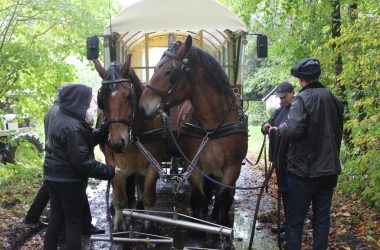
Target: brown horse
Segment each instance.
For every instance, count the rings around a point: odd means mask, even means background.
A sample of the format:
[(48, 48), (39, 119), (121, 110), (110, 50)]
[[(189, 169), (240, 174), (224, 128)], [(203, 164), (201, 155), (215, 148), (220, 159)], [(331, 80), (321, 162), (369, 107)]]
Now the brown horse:
[[(107, 163), (119, 166), (121, 170), (115, 177), (112, 182), (113, 189), (112, 198), (112, 202), (115, 209), (114, 222), (114, 231), (126, 231), (126, 226), (122, 219), (122, 210), (132, 205), (130, 201), (133, 194), (128, 196), (128, 191), (126, 187), (131, 188), (128, 177), (134, 176), (134, 180), (137, 186), (137, 197), (138, 199), (137, 208), (150, 210), (155, 205), (156, 199), (156, 184), (159, 174), (133, 142), (138, 138), (144, 147), (156, 158), (158, 162), (161, 162), (165, 152), (167, 143), (166, 136), (162, 123), (160, 119), (149, 120), (145, 119), (143, 113), (139, 111), (137, 104), (143, 90), (143, 86), (133, 70), (130, 67), (131, 57), (129, 56), (123, 65), (113, 63), (107, 72), (97, 60), (94, 61), (98, 74), (103, 78), (102, 85), (98, 93), (98, 106), (104, 112), (98, 123), (104, 122), (109, 128), (108, 140), (104, 148), (104, 152)], [(149, 230), (147, 227), (142, 230)]]
[(219, 63), (208, 53), (198, 48), (192, 46), (192, 39), (189, 35), (184, 43), (177, 41), (172, 43), (162, 57), (156, 68), (150, 84), (144, 91), (139, 103), (140, 107), (144, 109), (146, 115), (151, 116), (173, 105), (177, 105), (188, 99), (191, 104), (191, 107), (185, 102), (186, 107), (182, 111), (183, 116), (180, 132), (180, 146), (187, 158), (194, 159), (202, 141), (209, 140), (199, 155), (200, 156), (197, 166), (188, 179), (191, 186), (191, 196), (190, 201), (194, 217), (203, 218), (208, 214), (207, 203), (214, 194), (216, 196), (211, 218), (221, 225), (230, 226), (229, 211), (234, 199), (234, 186), (239, 176), (242, 162), (247, 153), (247, 130), (246, 123), (242, 121), (237, 103), (227, 77)]

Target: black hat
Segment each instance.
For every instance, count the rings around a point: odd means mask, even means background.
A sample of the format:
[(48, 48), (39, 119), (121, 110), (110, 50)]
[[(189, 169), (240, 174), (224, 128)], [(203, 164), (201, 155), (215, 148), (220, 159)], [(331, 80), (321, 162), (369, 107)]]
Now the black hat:
[(320, 63), (317, 59), (311, 58), (304, 58), (295, 66), (291, 69), (291, 73), (295, 78), (310, 80), (318, 78), (321, 74), (321, 70)]
[(277, 92), (276, 96), (280, 98), (285, 96), (286, 95), (290, 92), (294, 91), (294, 87), (288, 82), (284, 82), (280, 83), (277, 87)]

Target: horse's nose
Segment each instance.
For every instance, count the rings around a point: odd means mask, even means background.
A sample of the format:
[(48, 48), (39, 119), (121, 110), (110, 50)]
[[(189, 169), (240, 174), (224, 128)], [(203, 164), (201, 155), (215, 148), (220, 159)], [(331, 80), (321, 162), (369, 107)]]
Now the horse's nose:
[(126, 143), (123, 137), (118, 143), (111, 143), (111, 142), (109, 139), (108, 142), (112, 149), (114, 149), (116, 153), (121, 153), (125, 152), (126, 147)]

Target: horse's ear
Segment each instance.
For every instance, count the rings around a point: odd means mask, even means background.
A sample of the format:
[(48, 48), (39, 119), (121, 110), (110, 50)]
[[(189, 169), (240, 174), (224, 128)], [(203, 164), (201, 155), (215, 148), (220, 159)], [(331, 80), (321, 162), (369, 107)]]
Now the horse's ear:
[(185, 49), (186, 53), (184, 54), (187, 54), (190, 50), (192, 46), (192, 39), (191, 35), (188, 35), (185, 42)]
[(168, 39), (168, 47), (170, 47), (170, 45), (176, 41), (175, 36), (174, 34), (170, 33), (169, 32)]
[(106, 71), (102, 65), (99, 61), (98, 59), (94, 59), (93, 62), (96, 69), (100, 76), (103, 80), (105, 79), (107, 71), (106, 73)]
[(123, 66), (121, 72), (123, 73), (121, 74), (124, 78), (124, 76), (128, 76), (129, 74), (129, 72), (131, 64), (131, 58), (132, 54), (129, 54), (127, 57), (125, 62)]

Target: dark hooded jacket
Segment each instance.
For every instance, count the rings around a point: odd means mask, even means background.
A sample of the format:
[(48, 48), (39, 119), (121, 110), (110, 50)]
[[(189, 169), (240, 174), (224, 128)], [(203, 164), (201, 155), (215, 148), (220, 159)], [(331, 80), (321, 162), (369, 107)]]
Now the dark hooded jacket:
[(302, 177), (317, 177), (340, 174), (341, 172), (339, 155), (343, 128), (343, 107), (336, 97), (321, 84), (317, 81), (304, 86), (298, 95), (293, 99), (287, 120), (279, 126), (279, 134), (289, 139), (289, 146), (287, 156), (287, 170), (293, 174)]
[(85, 120), (85, 115), (89, 105), (92, 92), (90, 88), (84, 85), (74, 84), (63, 88), (59, 93), (59, 109), (54, 117), (49, 120), (49, 126), (46, 137), (45, 149), (46, 153), (44, 165), (44, 180), (63, 182), (71, 182), (86, 181), (88, 177), (92, 177), (100, 179), (108, 180), (113, 178), (115, 174), (114, 167), (98, 162), (94, 159), (93, 150), (94, 145), (91, 128)]

